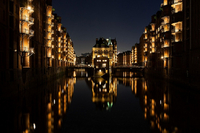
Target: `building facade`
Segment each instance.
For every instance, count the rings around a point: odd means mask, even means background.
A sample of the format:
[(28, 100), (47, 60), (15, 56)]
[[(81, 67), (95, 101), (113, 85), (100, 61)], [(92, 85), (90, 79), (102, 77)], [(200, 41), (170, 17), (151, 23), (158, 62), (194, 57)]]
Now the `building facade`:
[(131, 53), (131, 61), (132, 65), (137, 65), (138, 63), (138, 45), (140, 44), (136, 43), (132, 48)]
[[(149, 73), (157, 73), (164, 77), (187, 80), (189, 82), (196, 82), (199, 80), (199, 76), (200, 72), (198, 68), (200, 67), (199, 60), (199, 54), (200, 40), (199, 36), (200, 34), (200, 28), (199, 24), (200, 22), (200, 18), (197, 17), (200, 12), (198, 5), (200, 5), (200, 1), (196, 0), (163, 0), (163, 3), (161, 5), (161, 10), (151, 17), (151, 21), (149, 25), (145, 27), (143, 35), (141, 36), (139, 45), (137, 46), (139, 51), (138, 54), (138, 63), (143, 65), (147, 68)], [(140, 51), (142, 47), (143, 51)]]
[(52, 4), (52, 0), (4, 0), (0, 2), (1, 19), (0, 17), (0, 38), (1, 44), (5, 44), (0, 46), (0, 51), (1, 59), (0, 57), (1, 69), (1, 82), (9, 86), (11, 82), (13, 86), (18, 86), (18, 91), (26, 86), (30, 86), (31, 83), (39, 84), (60, 73), (65, 71), (65, 67), (70, 65), (74, 65), (75, 61), (75, 55), (72, 41), (64, 26), (63, 28), (61, 22), (61, 17), (54, 13), (55, 9), (53, 9)]
[(132, 51), (126, 51), (122, 53), (119, 53), (118, 56), (118, 61), (117, 65), (120, 66), (124, 65), (122, 66), (128, 66), (132, 65), (133, 61), (135, 58), (133, 58), (133, 56)]
[(95, 66), (94, 59), (100, 57), (107, 57), (109, 59), (109, 63), (110, 67), (115, 66), (115, 65), (117, 62), (117, 43), (116, 39), (108, 39), (100, 38), (99, 41), (97, 37), (96, 42), (97, 43), (93, 46), (92, 51), (92, 66)]
[(96, 68), (95, 69), (95, 73), (100, 73), (97, 75), (103, 75), (104, 73), (108, 73), (109, 70), (110, 72), (111, 67), (115, 66), (117, 63), (117, 43), (116, 39), (106, 39), (102, 38), (98, 39), (97, 37), (96, 42), (97, 43), (93, 46), (92, 51), (92, 67)]

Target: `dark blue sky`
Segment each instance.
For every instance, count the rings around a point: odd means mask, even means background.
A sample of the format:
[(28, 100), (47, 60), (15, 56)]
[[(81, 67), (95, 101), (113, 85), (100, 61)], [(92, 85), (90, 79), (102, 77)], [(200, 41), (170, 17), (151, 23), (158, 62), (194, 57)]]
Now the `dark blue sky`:
[(68, 32), (74, 44), (75, 51), (78, 56), (82, 53), (91, 52), (92, 48), (96, 42), (96, 38), (102, 37), (107, 38), (111, 37), (112, 38), (116, 38), (118, 45), (118, 51), (122, 52), (127, 50), (131, 50), (131, 48), (134, 44), (138, 42), (141, 35), (144, 31), (144, 27), (150, 23), (151, 17), (154, 14), (160, 9), (160, 5), (164, 0), (53, 0), (53, 8), (55, 8), (55, 13), (62, 17), (62, 22), (63, 26), (67, 28), (67, 32)]

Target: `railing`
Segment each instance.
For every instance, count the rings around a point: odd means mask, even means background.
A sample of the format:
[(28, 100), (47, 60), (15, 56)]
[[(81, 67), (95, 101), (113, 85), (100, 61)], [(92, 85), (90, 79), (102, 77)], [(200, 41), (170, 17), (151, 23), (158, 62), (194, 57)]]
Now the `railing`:
[(173, 8), (171, 11), (172, 14), (176, 14), (177, 13), (182, 12), (182, 9), (178, 9), (177, 11)]
[(29, 30), (29, 35), (32, 36), (34, 35), (34, 31), (33, 30)]
[(175, 29), (175, 32), (182, 32), (182, 29)]
[(46, 47), (51, 48), (52, 48), (52, 45), (50, 44), (51, 45), (47, 44), (46, 43)]
[(51, 37), (47, 37), (47, 40), (52, 40), (52, 38)]
[(164, 44), (163, 48), (165, 48), (169, 47), (169, 44)]
[(180, 37), (179, 39), (175, 39), (175, 42), (181, 42), (182, 40)]
[(31, 23), (32, 25), (34, 22), (34, 18), (33, 18), (25, 15), (21, 17), (21, 20), (23, 20)]
[(47, 15), (47, 19), (53, 17), (51, 15)]
[(29, 22), (33, 24), (34, 22), (34, 18), (30, 17), (29, 18)]
[(29, 50), (29, 48), (27, 47), (20, 47), (20, 51), (28, 52)]
[(29, 29), (24, 29), (20, 32), (31, 36), (35, 35), (34, 34), (34, 31)]

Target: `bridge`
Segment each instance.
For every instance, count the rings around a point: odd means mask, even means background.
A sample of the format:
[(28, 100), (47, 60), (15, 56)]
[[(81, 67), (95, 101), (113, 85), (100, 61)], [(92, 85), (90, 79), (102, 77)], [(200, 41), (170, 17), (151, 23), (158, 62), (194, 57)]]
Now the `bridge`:
[(76, 65), (74, 66), (73, 66), (70, 68), (79, 69), (92, 68), (93, 68), (93, 67), (86, 65)]
[(131, 66), (127, 65), (126, 66), (124, 65), (122, 66), (116, 66), (112, 68), (112, 71), (113, 75), (118, 77), (122, 76), (124, 77), (125, 75), (125, 77), (140, 76), (144, 76), (144, 67), (142, 66), (137, 66), (129, 65)]
[[(144, 66), (140, 66), (130, 65), (123, 65), (119, 66), (115, 66), (111, 68), (113, 69), (144, 69)], [(79, 65), (71, 66), (71, 68), (83, 69), (84, 68), (94, 68), (92, 66), (84, 65), (83, 64)]]
[[(126, 71), (139, 72), (143, 72), (144, 70), (144, 66), (140, 66), (130, 65), (124, 65), (120, 66), (115, 66), (111, 68), (113, 72), (118, 71)], [(76, 66), (72, 66), (68, 68), (75, 69), (82, 69), (89, 70), (94, 69), (94, 67), (86, 65), (74, 65)]]
[(144, 69), (144, 66), (140, 66), (132, 65), (122, 65), (120, 66), (115, 66), (112, 68), (122, 68), (123, 70), (123, 68), (136, 69)]
[[(129, 75), (139, 76), (143, 76), (144, 74), (144, 67), (142, 66), (126, 65), (126, 66), (124, 65), (122, 66), (115, 66), (111, 68), (112, 75), (115, 76), (120, 77), (124, 75), (126, 75), (126, 77), (130, 77), (128, 76), (133, 77)], [(89, 66), (85, 65), (77, 65), (69, 67), (68, 66), (68, 71), (69, 73), (74, 71), (75, 69), (78, 72), (82, 71), (86, 71), (88, 74), (88, 76), (90, 76), (94, 75), (94, 67)]]

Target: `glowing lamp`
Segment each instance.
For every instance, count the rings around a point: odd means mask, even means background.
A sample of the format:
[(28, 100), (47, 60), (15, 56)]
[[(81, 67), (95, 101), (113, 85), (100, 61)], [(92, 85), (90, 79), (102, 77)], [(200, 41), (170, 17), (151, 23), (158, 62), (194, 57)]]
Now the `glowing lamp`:
[(29, 10), (31, 10), (31, 7), (29, 6), (26, 8)]

